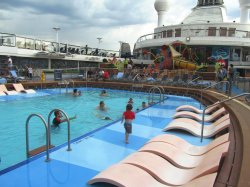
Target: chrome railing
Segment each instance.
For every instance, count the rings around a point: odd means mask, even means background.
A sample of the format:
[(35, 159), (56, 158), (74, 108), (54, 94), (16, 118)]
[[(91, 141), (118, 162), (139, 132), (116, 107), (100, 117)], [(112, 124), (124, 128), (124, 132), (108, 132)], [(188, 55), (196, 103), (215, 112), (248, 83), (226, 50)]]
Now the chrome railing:
[(250, 93), (244, 93), (237, 95), (233, 97), (220, 101), (208, 106), (207, 107), (203, 109), (202, 117), (202, 121), (201, 136), (201, 142), (203, 141), (204, 127), (205, 115), (205, 111), (209, 108), (214, 106), (219, 105), (222, 103), (224, 103), (231, 100), (244, 96), (250, 95)]
[[(165, 29), (167, 29), (160, 32), (152, 33), (141, 36), (137, 39), (137, 43), (142, 42), (148, 40), (152, 40), (156, 39), (167, 38), (172, 39), (170, 38), (190, 37), (213, 37), (234, 38), (250, 38), (249, 31), (237, 30), (236, 29), (231, 31), (228, 28), (225, 34), (222, 34), (221, 29), (208, 29), (209, 25), (207, 23), (205, 26), (207, 28), (203, 29), (201, 29), (196, 27), (187, 29), (188, 28), (182, 28), (181, 29), (182, 25), (170, 26), (166, 26)], [(215, 34), (211, 35), (209, 31), (215, 31)], [(180, 34), (178, 29), (178, 31), (174, 30), (178, 28), (182, 30), (181, 31)], [(235, 25), (235, 28), (238, 27), (237, 22)], [(173, 32), (168, 32), (171, 31)]]
[(46, 160), (45, 160), (46, 162), (50, 161), (49, 154), (49, 146), (50, 148), (49, 142), (49, 138), (50, 130), (48, 125), (42, 116), (38, 114), (32, 114), (27, 118), (26, 123), (26, 155), (28, 159), (30, 157), (29, 152), (29, 129), (28, 131), (29, 126), (29, 122), (32, 117), (37, 117), (42, 120), (43, 123), (45, 127), (46, 133)]
[(70, 146), (70, 121), (67, 115), (63, 110), (59, 109), (54, 109), (49, 113), (48, 118), (48, 126), (49, 136), (48, 143), (50, 148), (51, 144), (51, 127), (50, 122), (51, 116), (55, 111), (59, 111), (59, 112), (63, 113), (64, 117), (65, 116), (67, 124), (68, 130), (68, 147), (67, 151), (71, 151), (72, 150)]
[(250, 77), (237, 77), (235, 81), (236, 81), (236, 85), (238, 89), (240, 89), (244, 92), (250, 92)]
[(226, 90), (227, 88), (226, 92), (227, 91), (226, 93), (228, 94), (228, 99), (230, 97), (230, 93), (231, 95), (229, 88), (230, 90), (230, 82), (228, 81), (222, 81), (218, 82), (209, 86), (205, 88), (201, 89), (201, 91), (200, 95), (201, 93), (200, 98), (200, 108), (201, 110), (201, 106), (203, 102), (203, 94), (204, 90), (206, 90), (215, 86), (219, 84), (226, 83), (227, 85)]
[[(164, 100), (164, 96), (162, 92), (163, 91), (164, 93), (164, 91), (163, 87), (158, 86), (154, 86), (152, 87), (151, 87), (148, 93), (149, 93), (148, 102), (148, 103), (151, 103), (154, 102), (154, 98), (155, 90), (158, 90), (160, 95), (160, 99), (159, 102), (165, 101)], [(150, 102), (150, 98), (151, 100), (151, 102)], [(150, 97), (151, 95), (151, 98)]]
[[(192, 83), (199, 80), (200, 79), (201, 79), (203, 83), (203, 77), (199, 76), (193, 79), (188, 82), (187, 83), (187, 90), (186, 94), (188, 94), (188, 91), (190, 87), (189, 87), (191, 83)], [(202, 85), (200, 85), (200, 88), (202, 88)]]
[[(58, 52), (68, 54), (91, 55), (94, 55), (94, 54), (98, 49), (98, 54), (96, 54), (96, 56), (102, 56), (102, 54), (106, 54), (104, 55), (108, 57), (113, 57), (113, 55), (119, 56), (119, 51), (102, 49), (87, 47), (89, 46), (81, 46), (72, 44), (60, 43), (51, 41), (41, 40), (41, 39), (18, 36), (14, 34), (6, 33), (1, 33), (0, 31), (0, 46), (16, 47), (24, 49), (27, 49), (41, 51), (54, 52)], [(87, 54), (86, 53), (87, 50)]]

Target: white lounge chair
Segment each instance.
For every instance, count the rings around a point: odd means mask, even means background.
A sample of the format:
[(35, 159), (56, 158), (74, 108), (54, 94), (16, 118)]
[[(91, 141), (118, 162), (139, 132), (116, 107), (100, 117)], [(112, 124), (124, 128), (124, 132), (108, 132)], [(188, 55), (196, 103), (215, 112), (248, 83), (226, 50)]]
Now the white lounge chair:
[[(202, 114), (203, 112), (203, 110), (197, 108), (191, 105), (183, 105), (179, 107), (176, 109), (176, 112), (185, 111), (196, 112), (194, 113)], [(209, 108), (205, 110), (205, 114), (209, 114), (215, 111), (219, 106), (220, 105), (214, 105), (216, 106), (209, 107)], [(218, 103), (217, 101), (216, 103)]]
[(164, 144), (164, 146), (159, 142), (154, 142), (156, 143), (152, 143), (144, 145), (140, 150), (139, 148), (139, 152), (148, 152), (156, 154), (164, 158), (170, 162), (177, 167), (185, 169), (189, 169), (194, 168), (198, 166), (205, 160), (213, 157), (215, 159), (220, 159), (222, 154), (223, 156), (228, 152), (229, 142), (227, 142), (216, 147), (210, 151), (202, 155), (199, 155), (195, 156), (187, 154), (183, 151), (170, 144)]
[(221, 136), (215, 139), (207, 145), (205, 146), (196, 146), (189, 143), (183, 139), (175, 135), (167, 134), (165, 134), (159, 135), (153, 138), (148, 142), (146, 143), (148, 144), (157, 142), (163, 146), (165, 145), (163, 144), (171, 144), (181, 150), (187, 154), (196, 156), (198, 155), (202, 155), (210, 151), (216, 147), (226, 142), (228, 142), (229, 138), (229, 133), (226, 134)]
[(1, 86), (0, 84), (0, 92), (2, 96), (3, 94), (6, 95), (14, 95), (18, 94), (18, 92), (13, 90), (14, 91), (11, 91), (7, 90), (6, 86), (2, 84)]
[[(136, 187), (140, 186), (145, 187), (171, 187), (168, 185), (163, 184), (158, 181), (146, 171), (140, 168), (130, 164), (126, 164), (120, 163), (121, 164), (116, 164), (101, 172), (90, 180), (89, 179), (88, 184), (102, 183), (106, 183), (114, 185), (120, 187)], [(195, 179), (181, 186), (182, 187), (202, 187), (204, 186), (209, 187), (213, 187), (217, 174), (218, 173), (211, 173), (213, 174), (206, 175)]]
[[(183, 111), (179, 112), (176, 112), (174, 116), (172, 117), (175, 118), (189, 118), (194, 119), (198, 121), (202, 121), (202, 116), (198, 114), (188, 111)], [(224, 107), (220, 109), (210, 115), (206, 115), (204, 119), (205, 122), (210, 122), (215, 120), (221, 116), (226, 114), (227, 112)]]
[(20, 83), (15, 83), (17, 84), (13, 84), (14, 89), (18, 92), (27, 93), (36, 93), (36, 91), (32, 89), (24, 89), (23, 85)]
[[(201, 136), (201, 132), (202, 124), (192, 119), (186, 118), (178, 118), (169, 123), (163, 130), (163, 131), (174, 130), (183, 130), (188, 132), (194, 135), (199, 137)], [(215, 122), (210, 125), (204, 125), (204, 128), (203, 135), (205, 138), (212, 137), (223, 130), (229, 128), (231, 123), (229, 116), (229, 114), (227, 114), (219, 119)]]
[(135, 152), (120, 162), (137, 166), (137, 167), (141, 168), (146, 171), (160, 182), (167, 185), (183, 185), (187, 183), (196, 178), (200, 177), (204, 175), (210, 174), (217, 171), (219, 166), (220, 161), (220, 157), (215, 157), (217, 158), (210, 157), (204, 160), (200, 165), (195, 168), (191, 169), (182, 169), (174, 166), (169, 162), (160, 156), (157, 155), (152, 153), (146, 152)]

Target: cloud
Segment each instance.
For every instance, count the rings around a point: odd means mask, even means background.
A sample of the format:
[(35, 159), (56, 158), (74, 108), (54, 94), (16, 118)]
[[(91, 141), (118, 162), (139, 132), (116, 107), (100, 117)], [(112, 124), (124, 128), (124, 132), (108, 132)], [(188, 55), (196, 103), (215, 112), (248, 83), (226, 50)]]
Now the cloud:
[[(135, 41), (142, 35), (152, 33), (157, 25), (157, 13), (154, 8), (154, 0), (69, 0), (10, 0), (0, 1), (0, 32), (6, 32), (49, 40), (55, 40), (55, 32), (51, 29), (54, 27), (60, 27), (59, 38), (61, 42), (69, 42), (73, 44), (82, 45), (90, 44), (89, 45), (97, 46), (97, 37), (103, 37), (102, 48), (119, 50), (119, 45), (118, 41), (130, 42), (132, 48)], [(191, 11), (192, 8), (196, 6), (197, 0), (187, 0), (183, 1), (169, 0), (169, 9), (167, 13), (167, 18), (165, 21), (165, 25), (179, 24)], [(225, 4), (228, 8), (229, 20), (239, 20), (239, 6), (238, 0), (224, 0)]]

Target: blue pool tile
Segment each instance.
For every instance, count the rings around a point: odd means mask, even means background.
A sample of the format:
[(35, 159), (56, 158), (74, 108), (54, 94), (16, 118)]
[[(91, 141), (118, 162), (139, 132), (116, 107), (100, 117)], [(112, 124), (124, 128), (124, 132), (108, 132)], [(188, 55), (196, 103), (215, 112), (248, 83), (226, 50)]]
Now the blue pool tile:
[(172, 118), (157, 117), (142, 115), (137, 115), (135, 120), (134, 122), (139, 124), (142, 125), (151, 127), (156, 128), (163, 129), (171, 120), (172, 122)]
[(55, 160), (48, 162), (49, 163), (44, 162), (44, 157), (34, 162), (33, 162), (28, 165), (23, 166), (19, 168), (4, 175), (0, 176), (0, 182), (1, 186), (6, 187), (52, 187), (70, 187), (68, 186), (76, 187), (91, 186), (87, 184), (88, 180), (96, 175), (98, 171), (88, 169), (88, 168), (78, 166), (71, 164), (66, 163)]
[[(154, 128), (153, 126), (146, 126), (141, 124), (133, 123), (133, 131), (132, 135), (139, 137), (146, 138), (146, 139), (150, 139), (162, 133), (162, 129), (158, 128)], [(118, 123), (117, 125), (113, 125), (107, 128), (107, 129), (123, 133), (124, 135), (124, 128), (122, 124)]]
[(170, 110), (155, 108), (151, 107), (153, 108), (149, 108), (146, 110), (141, 111), (140, 114), (141, 115), (153, 117), (168, 118), (172, 118), (175, 113), (176, 113), (175, 108), (174, 110)]
[(101, 131), (103, 132), (101, 133), (96, 133), (94, 137), (100, 139), (100, 140), (108, 142), (114, 144), (114, 145), (125, 146), (130, 149), (137, 150), (143, 146), (149, 139), (150, 138), (145, 138), (136, 136), (132, 133), (129, 137), (129, 144), (125, 144), (125, 133), (115, 131), (107, 129), (105, 129)]
[(170, 104), (166, 105), (158, 104), (160, 105), (155, 105), (151, 107), (154, 108), (163, 109), (176, 110), (177, 106), (173, 105), (168, 105)]
[[(66, 148), (64, 147), (57, 151), (52, 153), (50, 157), (54, 160), (58, 160), (87, 168), (92, 170), (101, 171), (112, 165), (117, 163), (127, 156), (135, 151), (134, 149), (126, 145), (122, 140), (124, 136), (120, 133), (121, 134), (120, 141), (118, 138), (110, 143), (109, 139), (113, 139), (114, 137), (109, 131), (106, 135), (101, 137), (95, 134), (93, 136), (79, 140), (71, 145), (72, 151), (66, 151)], [(109, 134), (111, 135), (109, 138)], [(103, 131), (106, 132), (108, 131)]]

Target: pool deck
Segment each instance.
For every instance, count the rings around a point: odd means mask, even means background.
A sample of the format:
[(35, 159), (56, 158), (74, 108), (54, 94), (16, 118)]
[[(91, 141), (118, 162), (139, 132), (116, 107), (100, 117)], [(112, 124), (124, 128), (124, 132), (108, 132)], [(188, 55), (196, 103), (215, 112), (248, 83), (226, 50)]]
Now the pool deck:
[[(222, 166), (218, 177), (214, 186), (217, 187), (243, 187), (250, 186), (250, 180), (249, 176), (250, 166), (250, 148), (249, 144), (250, 140), (250, 128), (249, 117), (247, 117), (250, 113), (250, 107), (243, 99), (239, 98), (239, 99), (228, 102), (222, 105), (229, 111), (231, 117), (232, 125), (230, 128), (230, 140), (232, 141), (228, 155), (225, 159)], [(134, 83), (101, 82), (103, 81), (95, 82), (75, 81), (75, 86), (87, 86), (103, 88), (120, 88), (130, 90), (147, 90), (154, 85), (144, 84), (137, 88), (133, 87)], [(169, 93), (180, 95), (187, 95), (199, 100), (200, 96), (200, 90), (196, 89), (166, 86), (162, 87)], [(204, 98), (203, 103), (208, 105), (215, 102), (226, 98), (226, 95), (208, 89), (204, 94)], [(120, 141), (116, 142), (117, 146), (121, 147), (125, 147), (124, 152), (126, 157), (127, 152), (137, 150), (133, 147), (138, 143), (134, 145), (133, 139), (140, 136), (135, 134), (135, 129), (131, 138), (131, 142), (128, 146), (122, 142), (123, 138), (122, 132), (121, 134)], [(47, 83), (25, 83), (25, 87), (36, 88), (44, 87), (45, 88), (55, 87), (58, 83), (54, 81)], [(57, 164), (52, 162), (47, 164), (47, 173), (45, 173), (47, 183), (43, 186), (57, 186), (58, 184), (52, 185), (51, 179), (56, 180), (54, 176), (49, 176), (50, 165)], [(63, 165), (64, 169), (67, 168), (69, 172), (71, 167), (77, 167), (77, 166), (64, 162), (60, 161), (60, 165)], [(65, 181), (59, 181), (60, 186), (66, 186), (67, 180), (71, 177), (66, 177), (65, 173)], [(93, 176), (87, 176), (89, 173), (84, 173), (79, 177), (84, 177), (85, 182)], [(83, 159), (87, 152), (80, 154), (79, 158)], [(59, 173), (58, 176), (61, 177), (60, 173), (64, 174), (65, 170), (62, 171), (55, 169)], [(70, 160), (71, 156), (70, 156), (74, 151), (67, 155)], [(116, 155), (118, 153), (114, 151), (112, 155)], [(41, 158), (41, 165), (45, 160)], [(2, 175), (0, 178), (0, 182), (2, 185)], [(28, 167), (25, 174), (31, 169)], [(79, 171), (78, 173), (73, 175), (81, 175)], [(156, 128), (161, 128), (155, 126), (157, 123), (153, 123)], [(110, 151), (108, 147), (104, 149)], [(112, 158), (107, 158), (108, 162)], [(25, 180), (29, 180), (26, 175)], [(137, 116), (141, 116), (140, 112)], [(102, 154), (100, 157), (106, 156)], [(11, 175), (10, 171), (7, 175)], [(238, 95), (238, 92), (233, 93)], [(32, 186), (31, 183), (27, 186)], [(11, 90), (11, 83), (9, 86)], [(8, 177), (12, 178), (14, 175)], [(99, 171), (93, 170), (98, 173)], [(75, 181), (76, 179), (71, 179)], [(149, 118), (149, 120), (153, 120)], [(74, 143), (72, 145), (73, 148)]]
[[(18, 186), (27, 187), (33, 186), (38, 187), (60, 187), (76, 187), (91, 186), (87, 184), (90, 179), (103, 170), (112, 165), (124, 159), (125, 157), (141, 148), (147, 141), (156, 136), (163, 133), (162, 130), (172, 119), (171, 117), (174, 115), (176, 106), (174, 102), (166, 102), (158, 104), (137, 113), (135, 121), (133, 123), (133, 132), (129, 140), (129, 144), (124, 144), (124, 128), (120, 121), (117, 121), (98, 130), (88, 134), (73, 141), (71, 145), (72, 151), (67, 151), (66, 145), (54, 149), (50, 155), (51, 160), (49, 162), (45, 162), (45, 154), (41, 155), (30, 160), (27, 164), (14, 166), (16, 168), (0, 175), (0, 183), (5, 187), (14, 187)], [(211, 141), (210, 139), (206, 139), (203, 143), (200, 143), (200, 139), (188, 134), (177, 133), (177, 135), (196, 145), (204, 145)], [(193, 98), (181, 98), (173, 96), (173, 99), (180, 100), (183, 102), (191, 103), (195, 101)]]

